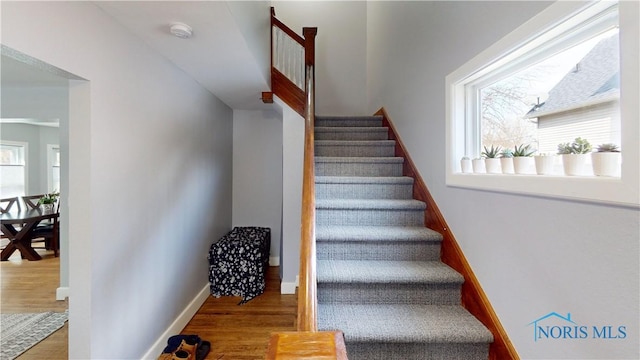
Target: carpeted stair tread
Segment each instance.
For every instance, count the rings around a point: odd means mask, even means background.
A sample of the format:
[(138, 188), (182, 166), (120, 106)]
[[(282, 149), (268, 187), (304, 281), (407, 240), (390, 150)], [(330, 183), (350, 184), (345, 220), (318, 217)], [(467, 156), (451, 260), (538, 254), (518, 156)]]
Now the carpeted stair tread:
[(382, 116), (325, 116), (315, 115), (315, 126), (322, 127), (334, 127), (332, 126), (341, 127), (365, 127), (382, 126)]
[(317, 163), (388, 163), (401, 164), (404, 162), (404, 158), (400, 157), (338, 157), (320, 156), (316, 156), (314, 160)]
[(417, 241), (442, 242), (442, 235), (435, 231), (425, 227), (395, 226), (326, 226), (318, 225), (316, 228), (316, 237), (317, 241), (360, 241), (367, 242), (394, 241), (392, 240), (403, 241)]
[(368, 304), (329, 304), (319, 303), (318, 308), (318, 326), (320, 331), (340, 329), (344, 334), (347, 342), (434, 343), (489, 343), (493, 341), (493, 336), (479, 321), (459, 305), (425, 305), (403, 304), (384, 304), (380, 305)]
[(391, 176), (386, 177), (384, 176), (377, 177), (363, 176), (315, 176), (315, 184), (413, 184), (413, 178), (404, 176), (391, 177)]
[(464, 281), (464, 277), (440, 261), (403, 261), (341, 260), (317, 260), (317, 277), (318, 283), (363, 283), (372, 284), (376, 283), (412, 284), (424, 283), (437, 284), (454, 284), (461, 285)]
[(391, 140), (315, 140), (315, 156), (319, 157), (323, 156), (334, 157), (392, 157), (395, 153), (395, 141)]
[(395, 140), (315, 140), (315, 145), (318, 146), (395, 146)]
[(393, 359), (420, 360), (486, 360), (493, 336), (477, 319), (461, 306), (461, 293), (464, 277), (441, 261), (442, 234), (424, 227), (426, 203), (414, 199), (413, 177), (403, 176), (404, 158), (395, 156), (396, 141), (389, 140), (389, 128), (383, 126), (383, 116), (316, 116), (315, 161), (316, 211), (318, 330), (342, 330), (350, 359), (384, 360)]
[(316, 142), (318, 140), (388, 140), (388, 128), (386, 127), (341, 127), (320, 127), (316, 126), (314, 130)]
[(399, 200), (395, 199), (316, 199), (316, 209), (321, 210), (329, 209), (340, 210), (422, 210), (426, 209), (426, 204), (422, 201), (410, 199), (403, 199)]

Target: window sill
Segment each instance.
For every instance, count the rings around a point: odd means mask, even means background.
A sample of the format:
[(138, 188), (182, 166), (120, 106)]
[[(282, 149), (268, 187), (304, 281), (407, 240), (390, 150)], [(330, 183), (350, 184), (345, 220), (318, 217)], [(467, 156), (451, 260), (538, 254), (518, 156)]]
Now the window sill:
[(637, 186), (629, 186), (622, 178), (610, 177), (582, 176), (532, 175), (508, 174), (452, 173), (448, 173), (446, 182), (448, 186), (497, 192), (510, 193), (583, 201), (632, 207), (640, 207), (640, 195)]

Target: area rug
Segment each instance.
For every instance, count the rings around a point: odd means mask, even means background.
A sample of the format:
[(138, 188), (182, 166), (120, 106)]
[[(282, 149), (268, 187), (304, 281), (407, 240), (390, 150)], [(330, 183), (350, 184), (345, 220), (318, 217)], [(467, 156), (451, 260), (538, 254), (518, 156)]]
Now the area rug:
[(50, 312), (36, 313), (0, 314), (0, 360), (11, 360), (15, 358), (62, 327), (68, 318), (68, 310), (63, 313)]

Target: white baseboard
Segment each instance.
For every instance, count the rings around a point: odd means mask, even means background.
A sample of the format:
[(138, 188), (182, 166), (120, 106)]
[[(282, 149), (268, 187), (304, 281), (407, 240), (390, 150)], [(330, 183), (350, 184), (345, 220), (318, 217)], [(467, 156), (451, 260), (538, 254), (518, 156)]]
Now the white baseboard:
[(58, 287), (56, 291), (56, 300), (64, 300), (69, 297), (69, 293), (70, 291), (69, 287)]
[(280, 260), (279, 256), (271, 256), (269, 259), (269, 266), (279, 266), (280, 264)]
[(157, 359), (167, 345), (167, 339), (171, 336), (178, 334), (182, 331), (191, 319), (197, 312), (201, 306), (207, 299), (210, 294), (210, 286), (208, 282), (205, 286), (187, 306), (182, 312), (157, 340), (141, 359)]
[(299, 284), (299, 276), (296, 276), (296, 278), (295, 282), (281, 282), (281, 294), (295, 294), (296, 290)]

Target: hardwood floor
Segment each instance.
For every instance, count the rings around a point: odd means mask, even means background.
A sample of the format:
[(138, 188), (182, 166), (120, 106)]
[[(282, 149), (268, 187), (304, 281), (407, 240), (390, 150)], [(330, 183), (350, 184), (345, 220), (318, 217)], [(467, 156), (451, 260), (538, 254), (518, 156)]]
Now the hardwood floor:
[(266, 288), (264, 293), (245, 304), (239, 305), (241, 297), (223, 297), (219, 298), (209, 297), (182, 332), (182, 334), (196, 334), (204, 340), (211, 342), (211, 350), (206, 359), (216, 360), (221, 359), (239, 360), (264, 359), (272, 332), (289, 331), (295, 331), (296, 323), (297, 302), (296, 295), (280, 295), (279, 267), (270, 267), (267, 276)]
[[(68, 301), (56, 301), (55, 296), (59, 283), (59, 258), (55, 258), (52, 251), (36, 250), (44, 258), (39, 261), (30, 261), (21, 259), (19, 252), (15, 252), (8, 261), (0, 262), (0, 313), (30, 313), (51, 311), (58, 312), (64, 312), (68, 306)], [(55, 360), (68, 358), (68, 323), (62, 328), (18, 357), (17, 360), (33, 360), (48, 359)]]
[[(237, 305), (240, 301), (240, 297), (227, 297), (217, 298), (209, 297), (185, 328), (182, 334), (196, 334), (203, 339), (211, 342), (211, 350), (206, 359), (224, 359), (235, 360), (264, 359), (271, 332), (295, 331), (297, 295), (280, 295), (279, 267), (269, 267), (265, 293), (243, 305)], [(5, 313), (37, 312), (52, 311), (61, 312), (68, 308), (68, 301), (55, 301), (55, 292), (59, 284), (59, 258), (54, 258), (52, 252), (37, 250), (44, 259), (40, 261), (22, 261), (17, 251), (8, 261), (0, 263), (0, 312)], [(35, 360), (46, 359), (55, 360), (68, 358), (68, 323), (65, 326), (21, 355), (18, 360)]]

